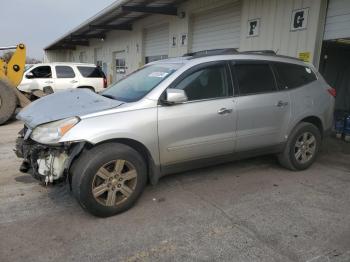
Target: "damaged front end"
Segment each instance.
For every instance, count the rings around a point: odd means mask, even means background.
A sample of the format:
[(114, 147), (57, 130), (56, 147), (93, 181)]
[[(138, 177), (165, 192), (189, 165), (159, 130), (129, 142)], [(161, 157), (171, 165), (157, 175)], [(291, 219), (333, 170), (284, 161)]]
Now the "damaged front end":
[(16, 143), (15, 152), (18, 158), (23, 158), (23, 161), (19, 170), (24, 173), (29, 173), (36, 179), (46, 184), (51, 183), (56, 183), (64, 181), (69, 177), (69, 171), (73, 161), (80, 153), (84, 147), (85, 142), (71, 143), (67, 143), (48, 145), (41, 144), (31, 139), (30, 136), (31, 130), (26, 127), (20, 131)]
[(59, 92), (43, 97), (35, 101), (20, 111), (16, 118), (24, 122), (25, 128), (19, 134), (16, 145), (15, 151), (18, 157), (23, 158), (23, 162), (20, 169), (23, 172), (30, 173), (37, 179), (46, 183), (52, 183), (63, 180), (67, 177), (72, 162), (78, 155), (84, 147), (85, 142), (76, 141), (68, 142), (60, 142), (63, 137), (76, 125), (81, 121), (80, 117), (89, 114), (118, 107), (123, 104), (122, 102), (104, 97), (100, 95), (90, 91), (82, 89), (71, 89), (73, 90)]

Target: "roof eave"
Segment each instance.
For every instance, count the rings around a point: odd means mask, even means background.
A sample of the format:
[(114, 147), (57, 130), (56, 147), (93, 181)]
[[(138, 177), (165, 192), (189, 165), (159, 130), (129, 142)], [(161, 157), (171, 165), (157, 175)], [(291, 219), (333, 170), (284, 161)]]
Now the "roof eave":
[(87, 26), (92, 22), (102, 17), (110, 12), (115, 9), (130, 1), (131, 0), (117, 0), (117, 1), (108, 6), (87, 20), (83, 22), (83, 23), (71, 30), (69, 32), (57, 39), (49, 45), (44, 48), (45, 51), (51, 49), (58, 43), (63, 40), (67, 37), (71, 35), (75, 32), (81, 29), (86, 26)]

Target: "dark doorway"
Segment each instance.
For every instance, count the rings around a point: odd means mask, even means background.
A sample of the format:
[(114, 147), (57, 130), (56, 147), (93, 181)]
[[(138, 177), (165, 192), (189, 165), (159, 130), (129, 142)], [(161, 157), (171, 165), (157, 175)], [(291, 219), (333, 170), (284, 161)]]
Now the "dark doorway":
[(320, 72), (331, 87), (335, 88), (337, 92), (335, 111), (343, 111), (350, 112), (350, 40), (344, 39), (341, 40), (325, 41), (323, 44), (322, 54), (321, 55)]

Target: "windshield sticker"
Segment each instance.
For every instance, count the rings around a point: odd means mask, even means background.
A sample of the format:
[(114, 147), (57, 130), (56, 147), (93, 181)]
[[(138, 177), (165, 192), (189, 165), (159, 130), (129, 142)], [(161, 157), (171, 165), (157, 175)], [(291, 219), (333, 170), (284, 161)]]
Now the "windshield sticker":
[(153, 77), (162, 78), (166, 77), (168, 74), (169, 73), (163, 72), (151, 72), (153, 73), (149, 74), (149, 77)]

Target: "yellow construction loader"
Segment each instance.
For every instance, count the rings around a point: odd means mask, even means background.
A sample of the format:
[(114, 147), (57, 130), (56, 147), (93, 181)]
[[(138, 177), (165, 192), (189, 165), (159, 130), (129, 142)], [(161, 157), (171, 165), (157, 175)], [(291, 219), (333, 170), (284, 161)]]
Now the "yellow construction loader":
[[(0, 58), (0, 125), (4, 124), (13, 116), (15, 112), (18, 107), (22, 108), (29, 104), (31, 101), (28, 97), (20, 92), (16, 87), (21, 83), (25, 68), (26, 58), (26, 48), (24, 44), (20, 44), (16, 46), (0, 47), (0, 50), (8, 50), (15, 49), (13, 55), (7, 63)], [(39, 93), (38, 96), (42, 96)]]

